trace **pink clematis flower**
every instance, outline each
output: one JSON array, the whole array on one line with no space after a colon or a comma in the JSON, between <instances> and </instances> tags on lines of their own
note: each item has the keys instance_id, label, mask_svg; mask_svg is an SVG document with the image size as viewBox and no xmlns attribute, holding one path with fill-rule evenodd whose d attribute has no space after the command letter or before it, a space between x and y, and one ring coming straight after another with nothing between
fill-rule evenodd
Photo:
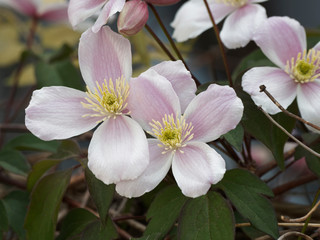
<instances>
[{"instance_id":1,"label":"pink clematis flower","mask_svg":"<svg viewBox=\"0 0 320 240\"><path fill-rule=\"evenodd\" d=\"M35 18L48 21L64 21L68 19L67 13L68 3L66 0L50 0L52 1L44 0L0 0L0 4L10 7L24 15Z\"/></svg>"},{"instance_id":2,"label":"pink clematis flower","mask_svg":"<svg viewBox=\"0 0 320 240\"><path fill-rule=\"evenodd\" d=\"M82 75L87 86L87 92L61 86L45 87L34 92L29 105L26 110L25 122L28 129L35 135L43 140L66 139L86 132L101 123L94 132L93 136L88 149L88 166L95 176L106 184L116 183L122 180L134 179L144 171L149 161L149 156L147 140L144 132L137 122L127 116L129 112L128 108L130 92L129 81L132 73L131 50L129 41L120 35L114 32L109 27L105 27L95 35L90 29L82 34L79 46L79 62Z\"/></svg>"},{"instance_id":3,"label":"pink clematis flower","mask_svg":"<svg viewBox=\"0 0 320 240\"><path fill-rule=\"evenodd\" d=\"M180 92L180 88L174 87L178 85L182 86L191 85L191 75L172 79L164 74L166 67L163 63L150 69L132 81L132 92L129 105L132 112L131 116L154 138L148 138L150 158L150 163L141 176L131 181L122 181L117 184L116 189L119 194L128 197L138 197L155 188L167 174L171 166L174 177L183 194L193 198L206 194L212 184L219 182L226 172L224 159L212 148L206 142L214 141L223 134L236 127L242 117L243 105L241 101L236 95L233 89L227 86L221 86L213 84L205 91L192 98L191 91ZM179 71L184 71L182 65ZM193 81L192 86L196 87Z\"/></svg>"},{"instance_id":4,"label":"pink clematis flower","mask_svg":"<svg viewBox=\"0 0 320 240\"><path fill-rule=\"evenodd\" d=\"M102 26L106 24L109 18L117 12L121 12L124 7L126 0L70 0L68 11L69 19L73 27L76 27L77 25L96 13L99 13L99 16L92 28L92 31L96 33L100 30ZM145 2L149 2L158 5L171 5L181 0L145 0ZM123 18L127 18L130 16L123 16ZM131 3L128 4L131 5Z\"/></svg>"},{"instance_id":5,"label":"pink clematis flower","mask_svg":"<svg viewBox=\"0 0 320 240\"><path fill-rule=\"evenodd\" d=\"M253 39L263 52L277 67L257 67L253 68L244 74L242 81L242 86L245 91L250 94L255 104L260 105L268 112L273 115L281 111L264 93L259 91L259 85L265 85L267 89L277 100L286 109L293 101L297 97L298 106L302 117L316 125L320 125L320 119L319 115L320 109L320 42L314 47L308 51L306 47L306 34L304 28L296 20L286 17L271 17L259 27ZM315 129L308 127L311 130L315 131Z\"/></svg>"},{"instance_id":6,"label":"pink clematis flower","mask_svg":"<svg viewBox=\"0 0 320 240\"><path fill-rule=\"evenodd\" d=\"M222 28L220 35L222 41L227 48L232 49L246 46L252 38L254 32L257 28L259 24L267 18L265 9L261 6L255 3L263 2L267 0L208 0L208 3L215 21L217 24L226 17L227 17ZM203 0L189 0L179 9L171 25L174 29L173 36L178 42L186 41L188 39L197 37L206 30L212 28L212 23L204 3Z\"/></svg>"}]
</instances>

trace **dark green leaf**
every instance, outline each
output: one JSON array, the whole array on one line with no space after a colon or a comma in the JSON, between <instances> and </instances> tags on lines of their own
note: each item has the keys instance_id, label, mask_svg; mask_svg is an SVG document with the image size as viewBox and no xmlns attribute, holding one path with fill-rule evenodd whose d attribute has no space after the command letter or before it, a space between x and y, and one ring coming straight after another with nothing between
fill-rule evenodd
<instances>
[{"instance_id":1,"label":"dark green leaf","mask_svg":"<svg viewBox=\"0 0 320 240\"><path fill-rule=\"evenodd\" d=\"M51 55L49 61L51 63L56 61L60 61L69 58L72 53L74 52L73 48L66 44L65 43L62 47L53 53Z\"/></svg>"},{"instance_id":2,"label":"dark green leaf","mask_svg":"<svg viewBox=\"0 0 320 240\"><path fill-rule=\"evenodd\" d=\"M222 189L241 215L246 218L251 222L253 226L262 231L270 235L275 238L279 237L278 236L278 230L277 221L274 210L269 200L259 194L263 194L271 196L272 192L271 191L266 184L257 177L247 171L239 169L235 169L227 171L223 179L215 186Z\"/></svg>"},{"instance_id":3,"label":"dark green leaf","mask_svg":"<svg viewBox=\"0 0 320 240\"><path fill-rule=\"evenodd\" d=\"M33 165L32 170L28 176L27 183L27 190L30 191L32 190L34 186L42 175L49 169L54 166L61 162L59 161L61 160L42 160Z\"/></svg>"},{"instance_id":4,"label":"dark green leaf","mask_svg":"<svg viewBox=\"0 0 320 240\"><path fill-rule=\"evenodd\" d=\"M84 88L84 85L79 71L75 67L69 59L64 60L56 62L50 64L43 61L39 61L35 66L35 73L36 77L39 87L50 86L65 86L81 90Z\"/></svg>"},{"instance_id":5,"label":"dark green leaf","mask_svg":"<svg viewBox=\"0 0 320 240\"><path fill-rule=\"evenodd\" d=\"M244 133L243 126L242 128L241 124L238 124L236 128L223 135L224 138L239 152L243 151L242 150L242 146Z\"/></svg>"},{"instance_id":6,"label":"dark green leaf","mask_svg":"<svg viewBox=\"0 0 320 240\"><path fill-rule=\"evenodd\" d=\"M107 218L105 225L104 225L99 221L95 221L88 225L88 226L83 232L81 238L81 240L104 240L108 239L112 240L117 238L118 236L117 232L110 218Z\"/></svg>"},{"instance_id":7,"label":"dark green leaf","mask_svg":"<svg viewBox=\"0 0 320 240\"><path fill-rule=\"evenodd\" d=\"M65 160L79 155L81 151L81 150L77 142L73 140L62 140L60 145L57 150L54 154L50 156L50 159L63 160Z\"/></svg>"},{"instance_id":8,"label":"dark green leaf","mask_svg":"<svg viewBox=\"0 0 320 240\"><path fill-rule=\"evenodd\" d=\"M27 232L27 238L34 240L41 240L45 239L47 240L54 239L55 228L56 224L58 211L62 198L67 187L72 173L72 169L62 171L53 173L42 178L35 187L31 195L31 199L28 211L25 222L25 228Z\"/></svg>"},{"instance_id":9,"label":"dark green leaf","mask_svg":"<svg viewBox=\"0 0 320 240\"><path fill-rule=\"evenodd\" d=\"M9 224L6 210L2 200L0 200L0 235L1 235L3 231L7 231L8 229Z\"/></svg>"},{"instance_id":10,"label":"dark green leaf","mask_svg":"<svg viewBox=\"0 0 320 240\"><path fill-rule=\"evenodd\" d=\"M26 176L30 169L30 167L24 156L18 151L14 150L4 150L0 151L0 166L6 170L13 173L21 175Z\"/></svg>"},{"instance_id":11,"label":"dark green leaf","mask_svg":"<svg viewBox=\"0 0 320 240\"><path fill-rule=\"evenodd\" d=\"M205 239L209 240L213 240L217 239L222 240L231 240L235 238L235 231L233 213L230 207L225 200L221 195L215 192L207 192L209 193L205 196L189 200L183 209L179 221L178 233L179 233L178 238L186 240L190 239L195 240L201 240Z\"/></svg>"},{"instance_id":12,"label":"dark green leaf","mask_svg":"<svg viewBox=\"0 0 320 240\"><path fill-rule=\"evenodd\" d=\"M244 116L242 122L244 127L246 131L259 140L268 147L271 151L280 168L283 169L284 167L284 159L283 150L284 146L288 139L287 135L270 121L257 107L253 102L248 94L247 94L239 90L238 95L242 100L244 105ZM279 113L273 116L274 120L275 120L289 132L291 132L295 125L295 119L288 116L283 113ZM293 104L291 108L288 109L292 112L295 112L295 104Z\"/></svg>"},{"instance_id":13,"label":"dark green leaf","mask_svg":"<svg viewBox=\"0 0 320 240\"><path fill-rule=\"evenodd\" d=\"M25 230L23 226L25 217L26 216L27 208L29 201L29 195L27 192L21 191L13 191L8 194L3 200L3 204L6 210L7 215L9 223L9 225L13 230L19 237L21 239L25 239Z\"/></svg>"},{"instance_id":14,"label":"dark green leaf","mask_svg":"<svg viewBox=\"0 0 320 240\"><path fill-rule=\"evenodd\" d=\"M7 149L28 150L30 150L56 152L57 148L59 147L60 143L59 141L44 141L29 133L26 134L22 134L16 138L15 138L9 142L4 146Z\"/></svg>"},{"instance_id":15,"label":"dark green leaf","mask_svg":"<svg viewBox=\"0 0 320 240\"><path fill-rule=\"evenodd\" d=\"M56 240L66 240L72 238L72 239L76 239L80 238L81 233L83 232L88 225L89 224L94 221L97 220L96 216L94 215L90 212L84 209L80 208L75 208L77 209L72 209L63 220L61 224L61 229L60 234Z\"/></svg>"},{"instance_id":16,"label":"dark green leaf","mask_svg":"<svg viewBox=\"0 0 320 240\"><path fill-rule=\"evenodd\" d=\"M298 146L295 151L295 159L298 160L302 158L303 157L305 157L308 168L319 177L320 177L320 158L317 157L305 149L300 146ZM320 147L319 145L312 149L316 151L316 152L320 152Z\"/></svg>"},{"instance_id":17,"label":"dark green leaf","mask_svg":"<svg viewBox=\"0 0 320 240\"><path fill-rule=\"evenodd\" d=\"M112 201L114 193L114 185L107 185L102 182L102 181L98 180L88 168L86 168L85 173L88 186L90 194L98 210L99 215L102 223L105 224L108 216L108 213L109 207Z\"/></svg>"},{"instance_id":18,"label":"dark green leaf","mask_svg":"<svg viewBox=\"0 0 320 240\"><path fill-rule=\"evenodd\" d=\"M149 223L142 239L150 239L149 235L158 237L158 239L162 239L168 232L170 230L177 219L183 206L188 199L182 194L180 189L175 185L171 185L159 193L154 200L151 205L147 213L147 218L151 219Z\"/></svg>"}]
</instances>

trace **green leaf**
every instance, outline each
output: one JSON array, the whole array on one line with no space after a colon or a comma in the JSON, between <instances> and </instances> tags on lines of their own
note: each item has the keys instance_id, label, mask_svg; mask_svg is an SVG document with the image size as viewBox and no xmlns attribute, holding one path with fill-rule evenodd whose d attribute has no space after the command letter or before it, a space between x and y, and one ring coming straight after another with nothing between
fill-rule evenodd
<instances>
[{"instance_id":1,"label":"green leaf","mask_svg":"<svg viewBox=\"0 0 320 240\"><path fill-rule=\"evenodd\" d=\"M162 239L168 232L170 230L177 219L183 206L188 199L182 194L180 189L175 185L171 185L159 193L151 204L149 209L147 213L147 218L151 219L148 225L143 237L139 239Z\"/></svg>"},{"instance_id":2,"label":"green leaf","mask_svg":"<svg viewBox=\"0 0 320 240\"><path fill-rule=\"evenodd\" d=\"M207 192L209 193L205 196L189 200L186 205L183 209L179 220L178 233L179 233L178 238L186 240L190 239L195 240L202 240L204 239L213 240L217 239L222 240L232 240L235 238L235 234L234 219L232 210L223 197L219 194L215 192Z\"/></svg>"},{"instance_id":3,"label":"green leaf","mask_svg":"<svg viewBox=\"0 0 320 240\"><path fill-rule=\"evenodd\" d=\"M300 146L298 146L295 151L295 159L298 160L302 158L303 157L305 157L308 168L319 177L320 177L320 158L317 157L302 147ZM320 152L320 147L319 145L315 147L312 149L317 152Z\"/></svg>"},{"instance_id":4,"label":"green leaf","mask_svg":"<svg viewBox=\"0 0 320 240\"><path fill-rule=\"evenodd\" d=\"M38 138L32 134L30 133L26 133L28 134L22 134L19 136L8 142L8 143L3 147L7 149L28 150L43 151L56 152L57 148L59 147L60 143L59 141L44 141Z\"/></svg>"},{"instance_id":5,"label":"green leaf","mask_svg":"<svg viewBox=\"0 0 320 240\"><path fill-rule=\"evenodd\" d=\"M108 211L114 195L114 185L107 185L102 182L102 181L98 180L88 168L86 168L85 173L86 179L88 186L90 194L98 210L98 211L102 224L106 224L106 220L108 219Z\"/></svg>"},{"instance_id":6,"label":"green leaf","mask_svg":"<svg viewBox=\"0 0 320 240\"><path fill-rule=\"evenodd\" d=\"M81 238L80 237L81 234L90 223L96 220L97 220L96 216L90 212L84 209L80 208L75 208L70 211L62 221L61 226L60 235L55 239L57 240L78 239L77 237Z\"/></svg>"},{"instance_id":7,"label":"green leaf","mask_svg":"<svg viewBox=\"0 0 320 240\"><path fill-rule=\"evenodd\" d=\"M239 152L243 151L242 150L242 146L244 134L243 126L242 128L241 124L238 124L236 128L223 135L224 138Z\"/></svg>"},{"instance_id":8,"label":"green leaf","mask_svg":"<svg viewBox=\"0 0 320 240\"><path fill-rule=\"evenodd\" d=\"M271 191L266 184L257 177L249 172L245 170L238 169L234 169L226 172L224 178L217 184L215 186L222 189L241 215L246 218L251 222L253 226L262 231L268 234L274 238L278 238L278 228L277 221L274 210L269 200L259 194L263 194L271 196L273 195Z\"/></svg>"},{"instance_id":9,"label":"green leaf","mask_svg":"<svg viewBox=\"0 0 320 240\"><path fill-rule=\"evenodd\" d=\"M9 225L12 229L19 237L19 239L25 239L25 230L23 226L25 217L26 216L27 208L29 201L29 193L24 191L12 191L6 196L5 196L3 200L3 204L5 208L7 214Z\"/></svg>"},{"instance_id":10,"label":"green leaf","mask_svg":"<svg viewBox=\"0 0 320 240\"><path fill-rule=\"evenodd\" d=\"M42 175L49 169L54 166L61 162L60 160L42 160L33 165L32 170L28 176L27 183L27 190L30 191L32 190L34 186Z\"/></svg>"},{"instance_id":11,"label":"green leaf","mask_svg":"<svg viewBox=\"0 0 320 240\"><path fill-rule=\"evenodd\" d=\"M52 63L48 63L43 61L39 61L35 66L35 73L36 77L39 87L50 86L65 86L76 89L83 90L84 86L79 70L75 68L75 67L69 59Z\"/></svg>"},{"instance_id":12,"label":"green leaf","mask_svg":"<svg viewBox=\"0 0 320 240\"><path fill-rule=\"evenodd\" d=\"M28 173L30 169L30 167L24 156L18 151L14 150L3 150L1 151L0 152L0 166L6 170L13 173L20 175L27 176Z\"/></svg>"},{"instance_id":13,"label":"green leaf","mask_svg":"<svg viewBox=\"0 0 320 240\"><path fill-rule=\"evenodd\" d=\"M109 239L107 240L117 239L118 235L113 224L113 223L110 218L107 218L106 222L104 225L99 221L95 221L88 225L88 226L82 233L81 240L104 240Z\"/></svg>"},{"instance_id":14,"label":"green leaf","mask_svg":"<svg viewBox=\"0 0 320 240\"><path fill-rule=\"evenodd\" d=\"M35 187L31 195L31 199L25 222L25 228L27 232L27 239L37 240L41 240L45 239L47 240L54 239L55 228L56 224L58 211L62 198L67 187L72 173L72 168L67 170L61 171L53 173L42 178Z\"/></svg>"},{"instance_id":15,"label":"green leaf","mask_svg":"<svg viewBox=\"0 0 320 240\"><path fill-rule=\"evenodd\" d=\"M242 99L244 106L244 116L242 120L243 125L246 131L259 140L268 147L271 151L278 165L282 169L284 169L284 154L283 152L284 146L288 139L287 135L270 121L257 107L253 102L248 94L244 93L243 91L239 91L238 96ZM276 121L289 132L291 132L295 125L295 119L288 116L283 113L279 113L272 116L274 119ZM296 112L296 108L295 104L293 104L288 110L292 112Z\"/></svg>"},{"instance_id":16,"label":"green leaf","mask_svg":"<svg viewBox=\"0 0 320 240\"><path fill-rule=\"evenodd\" d=\"M6 210L4 204L2 200L0 200L0 235L1 235L3 231L7 231L9 226L9 223Z\"/></svg>"},{"instance_id":17,"label":"green leaf","mask_svg":"<svg viewBox=\"0 0 320 240\"><path fill-rule=\"evenodd\" d=\"M74 157L79 156L79 155L81 152L81 150L77 142L73 140L62 140L60 145L55 153L50 156L50 159L61 160L65 160Z\"/></svg>"}]
</instances>

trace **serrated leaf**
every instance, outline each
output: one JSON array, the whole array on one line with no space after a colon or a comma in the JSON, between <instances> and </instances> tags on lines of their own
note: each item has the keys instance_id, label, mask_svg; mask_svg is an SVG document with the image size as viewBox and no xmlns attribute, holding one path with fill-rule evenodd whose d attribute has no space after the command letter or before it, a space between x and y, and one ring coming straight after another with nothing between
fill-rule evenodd
<instances>
[{"instance_id":1,"label":"serrated leaf","mask_svg":"<svg viewBox=\"0 0 320 240\"><path fill-rule=\"evenodd\" d=\"M25 230L23 226L25 217L26 216L27 208L29 201L29 195L27 192L23 191L13 191L8 194L8 195L4 197L2 201L6 211L10 228L19 236L19 239L25 239Z\"/></svg>"},{"instance_id":2,"label":"serrated leaf","mask_svg":"<svg viewBox=\"0 0 320 240\"><path fill-rule=\"evenodd\" d=\"M31 199L29 207L25 221L25 227L27 234L27 239L37 240L41 240L45 239L47 240L54 239L54 235L56 226L57 216L60 204L65 191L67 187L72 173L72 168L67 170L61 171L53 173L42 178L35 187L31 195Z\"/></svg>"},{"instance_id":3,"label":"serrated leaf","mask_svg":"<svg viewBox=\"0 0 320 240\"><path fill-rule=\"evenodd\" d=\"M297 160L303 157L305 157L305 159L309 169L319 177L320 177L320 158L317 157L305 149L300 146L298 146L295 150L295 159ZM316 146L316 147L312 149L316 151L316 152L320 152L320 147L318 146Z\"/></svg>"},{"instance_id":4,"label":"serrated leaf","mask_svg":"<svg viewBox=\"0 0 320 240\"><path fill-rule=\"evenodd\" d=\"M100 220L96 221L95 221L89 224L87 228L83 231L81 236L81 240L102 240L111 239L109 240L117 239L118 235L116 230L110 218L107 218L106 223L103 225Z\"/></svg>"},{"instance_id":5,"label":"serrated leaf","mask_svg":"<svg viewBox=\"0 0 320 240\"><path fill-rule=\"evenodd\" d=\"M59 141L44 141L38 138L32 134L30 133L26 133L28 134L22 134L8 142L4 147L6 149L28 150L43 151L56 152L57 148L59 147L60 143Z\"/></svg>"},{"instance_id":6,"label":"serrated leaf","mask_svg":"<svg viewBox=\"0 0 320 240\"><path fill-rule=\"evenodd\" d=\"M84 88L84 85L79 71L74 66L69 59L52 63L48 63L43 61L38 62L35 67L35 71L37 82L39 87L50 86L65 86L81 90Z\"/></svg>"},{"instance_id":7,"label":"serrated leaf","mask_svg":"<svg viewBox=\"0 0 320 240\"><path fill-rule=\"evenodd\" d=\"M144 233L144 237L139 239L153 239L152 236L154 237L156 236L161 240L168 232L170 230L177 219L183 206L188 199L188 198L181 194L181 190L175 185L171 185L159 193L151 204L149 209L147 213L147 218L151 219Z\"/></svg>"},{"instance_id":8,"label":"serrated leaf","mask_svg":"<svg viewBox=\"0 0 320 240\"><path fill-rule=\"evenodd\" d=\"M244 132L243 128L239 123L236 128L223 135L224 138L239 152L243 151L242 150L242 146L244 134Z\"/></svg>"},{"instance_id":9,"label":"serrated leaf","mask_svg":"<svg viewBox=\"0 0 320 240\"><path fill-rule=\"evenodd\" d=\"M241 215L249 220L253 226L262 231L268 234L274 238L278 238L278 228L277 221L274 210L269 200L259 194L273 195L271 191L264 182L257 177L247 171L239 169L234 169L226 172L224 178L217 184L215 186L222 189Z\"/></svg>"},{"instance_id":10,"label":"serrated leaf","mask_svg":"<svg viewBox=\"0 0 320 240\"><path fill-rule=\"evenodd\" d=\"M242 99L244 106L244 116L242 120L243 125L246 131L259 140L268 147L271 151L278 165L282 169L284 169L284 154L283 152L284 146L288 139L287 135L270 121L257 107L253 102L248 94L247 94L242 91L238 91L238 96ZM295 119L288 116L283 113L279 113L272 116L274 119L276 121L289 132L291 132L295 125ZM294 112L296 111L296 107L293 103L289 110L289 111Z\"/></svg>"},{"instance_id":11,"label":"serrated leaf","mask_svg":"<svg viewBox=\"0 0 320 240\"><path fill-rule=\"evenodd\" d=\"M0 200L0 235L1 235L3 231L7 231L8 229L9 223L6 210L2 200Z\"/></svg>"},{"instance_id":12,"label":"serrated leaf","mask_svg":"<svg viewBox=\"0 0 320 240\"><path fill-rule=\"evenodd\" d=\"M6 170L13 173L20 175L26 176L30 169L30 166L23 155L18 151L14 150L4 150L0 151L0 166Z\"/></svg>"},{"instance_id":13,"label":"serrated leaf","mask_svg":"<svg viewBox=\"0 0 320 240\"><path fill-rule=\"evenodd\" d=\"M96 220L97 220L96 216L90 212L84 209L80 208L76 208L71 210L62 221L60 233L56 240L66 240L71 238L71 239L75 240L80 238L81 234L90 223Z\"/></svg>"},{"instance_id":14,"label":"serrated leaf","mask_svg":"<svg viewBox=\"0 0 320 240\"><path fill-rule=\"evenodd\" d=\"M106 222L108 218L108 211L114 195L114 190L115 188L113 184L109 185L104 184L102 181L98 180L88 168L86 168L85 173L86 179L90 194L98 210L98 211L102 224L106 224Z\"/></svg>"},{"instance_id":15,"label":"serrated leaf","mask_svg":"<svg viewBox=\"0 0 320 240\"><path fill-rule=\"evenodd\" d=\"M186 204L182 211L179 219L178 234L178 238L186 240L190 239L195 240L213 240L217 239L222 240L233 240L235 237L235 233L234 220L233 213L230 207L225 200L221 195L215 192L208 192L206 196L201 197L189 200Z\"/></svg>"}]
</instances>

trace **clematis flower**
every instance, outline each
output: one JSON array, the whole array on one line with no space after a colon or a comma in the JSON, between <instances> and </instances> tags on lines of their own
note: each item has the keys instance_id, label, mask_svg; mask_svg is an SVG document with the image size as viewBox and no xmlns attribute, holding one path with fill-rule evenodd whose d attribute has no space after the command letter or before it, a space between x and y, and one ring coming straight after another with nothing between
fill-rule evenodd
<instances>
[{"instance_id":1,"label":"clematis flower","mask_svg":"<svg viewBox=\"0 0 320 240\"><path fill-rule=\"evenodd\" d=\"M119 194L128 197L138 197L155 188L167 174L171 166L174 177L183 194L193 198L206 194L212 184L219 182L223 177L226 170L224 159L212 148L206 142L214 141L223 134L236 127L242 117L243 105L241 101L236 95L233 89L227 86L221 86L213 84L205 91L186 101L186 95L188 91L180 92L179 88L174 89L170 79L163 74L166 68L161 64L150 69L132 81L132 92L129 106L132 112L131 116L154 138L148 138L150 158L150 162L147 168L138 178L128 181L122 181L117 184L116 189ZM186 85L190 75L175 80L175 84Z\"/></svg>"},{"instance_id":2,"label":"clematis flower","mask_svg":"<svg viewBox=\"0 0 320 240\"><path fill-rule=\"evenodd\" d=\"M105 27L95 35L90 29L82 34L79 46L79 62L82 75L87 87L87 92L61 86L45 87L34 92L29 105L26 110L25 122L28 129L35 135L43 140L66 139L83 133L93 128L100 123L94 133L88 149L88 166L95 176L106 184L116 183L122 180L134 179L144 171L149 161L149 155L147 141L144 131L137 122L127 116L130 112L128 107L130 92L129 81L132 73L131 50L129 41L120 35L114 32L109 27Z\"/></svg>"},{"instance_id":3,"label":"clematis flower","mask_svg":"<svg viewBox=\"0 0 320 240\"><path fill-rule=\"evenodd\" d=\"M99 13L99 16L92 28L92 31L96 33L100 30L102 26L106 24L109 18L117 12L121 12L124 7L126 0L70 0L69 6L68 10L69 20L74 28L80 23L97 13ZM145 2L149 2L158 5L170 5L175 3L180 0L145 0ZM131 18L128 16L121 17L126 19ZM128 5L132 5L129 2Z\"/></svg>"},{"instance_id":4,"label":"clematis flower","mask_svg":"<svg viewBox=\"0 0 320 240\"><path fill-rule=\"evenodd\" d=\"M220 22L226 17L224 24L220 33L220 36L222 41L226 47L232 49L246 46L252 38L254 32L257 28L259 24L267 18L265 9L256 3L263 2L267 0L208 0L208 3L216 23ZM212 23L203 0L189 0L179 9L171 25L174 29L173 36L178 42L186 41L188 39L197 37L206 30L212 28Z\"/></svg>"},{"instance_id":5,"label":"clematis flower","mask_svg":"<svg viewBox=\"0 0 320 240\"><path fill-rule=\"evenodd\" d=\"M48 21L64 21L68 19L67 13L68 3L66 0L0 0L0 4L10 7L24 15L35 18Z\"/></svg>"},{"instance_id":6,"label":"clematis flower","mask_svg":"<svg viewBox=\"0 0 320 240\"><path fill-rule=\"evenodd\" d=\"M297 97L298 106L302 117L316 125L320 125L320 116L319 118L320 107L319 103L320 99L320 42L308 51L306 47L306 34L304 28L296 20L286 17L271 17L259 27L253 39L263 52L277 67L255 67L245 73L242 79L242 86L245 91L250 94L255 104L261 105L264 110L271 114L275 114L281 111L264 93L259 91L259 85L265 85L267 89L284 108L287 108L293 101ZM316 130L308 126L309 130Z\"/></svg>"}]
</instances>

